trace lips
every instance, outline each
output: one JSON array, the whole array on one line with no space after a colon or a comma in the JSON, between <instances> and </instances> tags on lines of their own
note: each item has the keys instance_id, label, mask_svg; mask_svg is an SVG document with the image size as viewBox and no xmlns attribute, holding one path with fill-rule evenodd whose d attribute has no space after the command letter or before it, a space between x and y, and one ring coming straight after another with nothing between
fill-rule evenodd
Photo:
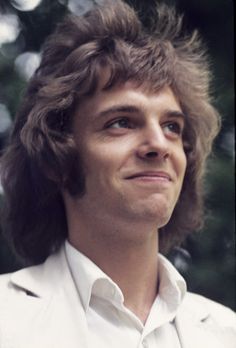
<instances>
[{"instance_id":1,"label":"lips","mask_svg":"<svg viewBox=\"0 0 236 348\"><path fill-rule=\"evenodd\" d=\"M157 179L161 179L165 180L172 181L171 177L167 172L159 171L146 171L142 172L139 172L132 175L126 178L129 179L142 178L153 179L153 180Z\"/></svg>"}]
</instances>

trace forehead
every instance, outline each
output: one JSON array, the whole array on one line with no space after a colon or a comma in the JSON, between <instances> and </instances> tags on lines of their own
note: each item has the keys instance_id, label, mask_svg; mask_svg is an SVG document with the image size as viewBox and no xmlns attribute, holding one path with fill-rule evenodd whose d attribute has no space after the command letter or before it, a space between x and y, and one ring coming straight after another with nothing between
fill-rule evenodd
<instances>
[{"instance_id":1,"label":"forehead","mask_svg":"<svg viewBox=\"0 0 236 348\"><path fill-rule=\"evenodd\" d=\"M163 109L172 109L177 111L181 111L180 103L171 88L167 86L165 86L155 92L148 84L139 84L134 81L128 81L126 82L117 84L114 86L108 89L97 88L96 92L91 96L87 96L78 103L75 114L75 119L86 116L86 118L94 114L100 113L106 110L112 109L112 107L116 106L129 105L134 107L143 111L147 109L159 110Z\"/></svg>"}]
</instances>

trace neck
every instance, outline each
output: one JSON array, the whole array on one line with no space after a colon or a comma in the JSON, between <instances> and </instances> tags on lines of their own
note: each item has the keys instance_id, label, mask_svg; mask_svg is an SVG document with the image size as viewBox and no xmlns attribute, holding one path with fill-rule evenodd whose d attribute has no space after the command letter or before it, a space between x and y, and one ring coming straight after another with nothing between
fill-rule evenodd
<instances>
[{"instance_id":1,"label":"neck","mask_svg":"<svg viewBox=\"0 0 236 348\"><path fill-rule=\"evenodd\" d=\"M136 314L142 322L145 322L149 313L157 293L158 281L158 264L157 260L158 244L157 231L156 227L150 226L121 226L119 229L117 223L115 232L113 227L107 229L98 224L95 226L81 226L80 222L80 226L76 225L76 230L69 229L69 240L73 246L83 253L102 269L121 289L124 297L126 307Z\"/></svg>"}]
</instances>

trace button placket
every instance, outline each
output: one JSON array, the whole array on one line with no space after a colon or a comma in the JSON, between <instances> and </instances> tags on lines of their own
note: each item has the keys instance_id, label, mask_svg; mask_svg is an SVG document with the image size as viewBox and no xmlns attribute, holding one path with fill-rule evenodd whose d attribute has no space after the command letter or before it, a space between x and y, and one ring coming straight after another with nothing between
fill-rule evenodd
<instances>
[{"instance_id":1,"label":"button placket","mask_svg":"<svg viewBox=\"0 0 236 348\"><path fill-rule=\"evenodd\" d=\"M148 343L146 339L144 339L142 343L142 347L144 348L148 348Z\"/></svg>"}]
</instances>

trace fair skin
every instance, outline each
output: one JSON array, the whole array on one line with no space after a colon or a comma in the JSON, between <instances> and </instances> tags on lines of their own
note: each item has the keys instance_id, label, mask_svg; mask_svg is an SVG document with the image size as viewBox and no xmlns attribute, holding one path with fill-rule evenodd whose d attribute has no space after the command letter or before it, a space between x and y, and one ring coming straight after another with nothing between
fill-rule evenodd
<instances>
[{"instance_id":1,"label":"fair skin","mask_svg":"<svg viewBox=\"0 0 236 348\"><path fill-rule=\"evenodd\" d=\"M126 306L138 316L144 324L147 318L158 290L158 265L157 261L158 243L158 229L166 224L170 218L179 196L182 187L186 166L186 158L183 147L182 133L184 126L184 116L178 102L170 88L166 87L155 93L143 87L137 87L130 81L120 86L116 86L106 91L98 90L94 96L83 100L78 107L74 119L74 138L79 151L85 173L86 183L85 195L78 198L72 198L67 192L63 192L68 222L70 243L87 256L117 283L124 295Z\"/></svg>"}]
</instances>

